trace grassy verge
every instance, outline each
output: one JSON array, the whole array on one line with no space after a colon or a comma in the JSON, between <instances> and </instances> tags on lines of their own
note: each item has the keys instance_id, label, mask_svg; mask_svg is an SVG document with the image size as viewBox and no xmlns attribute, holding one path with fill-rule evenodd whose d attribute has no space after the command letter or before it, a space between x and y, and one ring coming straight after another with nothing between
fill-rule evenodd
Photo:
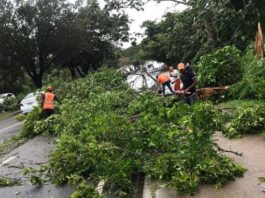
<instances>
[{"instance_id":1,"label":"grassy verge","mask_svg":"<svg viewBox=\"0 0 265 198\"><path fill-rule=\"evenodd\" d=\"M23 138L20 133L18 134L13 136L9 139L5 140L4 142L0 144L0 157L5 154L9 152L25 142L26 140L26 138Z\"/></svg>"},{"instance_id":2,"label":"grassy verge","mask_svg":"<svg viewBox=\"0 0 265 198\"><path fill-rule=\"evenodd\" d=\"M230 109L235 110L239 108L244 108L253 107L264 103L264 101L258 100L230 100L232 101L228 101L223 103L218 104L217 107L219 109Z\"/></svg>"},{"instance_id":3,"label":"grassy verge","mask_svg":"<svg viewBox=\"0 0 265 198\"><path fill-rule=\"evenodd\" d=\"M13 112L4 112L0 113L0 121L2 121L12 116Z\"/></svg>"}]
</instances>

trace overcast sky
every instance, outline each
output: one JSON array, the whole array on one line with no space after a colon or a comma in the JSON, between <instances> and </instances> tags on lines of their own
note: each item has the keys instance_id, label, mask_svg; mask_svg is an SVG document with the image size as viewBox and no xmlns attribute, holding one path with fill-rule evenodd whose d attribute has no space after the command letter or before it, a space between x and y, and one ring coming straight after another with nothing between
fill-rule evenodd
<instances>
[{"instance_id":1,"label":"overcast sky","mask_svg":"<svg viewBox=\"0 0 265 198\"><path fill-rule=\"evenodd\" d=\"M176 6L176 4L172 2L168 1L157 3L155 1L151 1L144 6L144 11L137 11L133 9L128 9L127 12L132 22L130 25L130 33L144 33L144 31L141 27L142 23L147 20L153 20L160 21L163 15L167 12L177 11L181 11L185 9L185 6L181 5ZM131 43L129 41L128 43L124 43L123 48L125 48L129 47ZM137 39L138 43L143 39L139 37ZM75 2L75 0L74 0L70 0L68 1ZM97 1L101 2L104 0L99 0Z\"/></svg>"},{"instance_id":2,"label":"overcast sky","mask_svg":"<svg viewBox=\"0 0 265 198\"><path fill-rule=\"evenodd\" d=\"M129 16L133 21L130 25L130 31L131 33L135 32L140 33L144 33L144 30L142 29L141 28L142 23L147 20L153 20L160 21L163 15L167 12L177 11L181 11L186 8L185 7L180 5L176 6L176 4L172 2L168 1L159 3L156 3L155 1L151 1L144 6L144 11L140 11L132 10L133 9L128 10L128 14ZM127 47L130 46L130 43L125 43L123 47ZM142 40L142 38L137 38L138 42Z\"/></svg>"}]
</instances>

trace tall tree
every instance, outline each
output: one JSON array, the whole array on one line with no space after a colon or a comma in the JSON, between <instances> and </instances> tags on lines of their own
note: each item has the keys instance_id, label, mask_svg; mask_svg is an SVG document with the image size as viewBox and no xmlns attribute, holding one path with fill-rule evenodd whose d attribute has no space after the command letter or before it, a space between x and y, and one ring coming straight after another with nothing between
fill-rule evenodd
<instances>
[{"instance_id":1,"label":"tall tree","mask_svg":"<svg viewBox=\"0 0 265 198\"><path fill-rule=\"evenodd\" d=\"M42 87L42 80L43 76L53 65L66 66L72 69L74 74L76 69L80 74L85 75L91 70L97 68L105 59L113 54L112 50L115 42L122 40L126 40L128 35L128 19L125 14L118 12L114 15L110 9L101 10L96 0L91 0L87 1L87 6L83 7L82 0L74 5L69 3L68 0L38 0L16 1L16 3L12 0L2 0L0 4L0 54L4 57L9 57L15 62L18 67L22 67L30 77L38 88Z\"/></svg>"},{"instance_id":2,"label":"tall tree","mask_svg":"<svg viewBox=\"0 0 265 198\"><path fill-rule=\"evenodd\" d=\"M165 15L164 19L161 23L148 22L144 23L147 37L142 43L141 55L145 58L151 58L170 63L181 61L190 61L195 58L196 61L200 56L213 50L228 45L236 45L239 49L244 50L249 43L255 39L256 27L258 16L258 12L261 8L261 6L265 9L265 4L262 5L257 4L257 2L253 0L246 1L242 9L235 9L234 5L228 0L219 1L207 0L194 1L190 0L188 4L191 6L181 13L173 13ZM263 13L262 19L265 15Z\"/></svg>"}]
</instances>

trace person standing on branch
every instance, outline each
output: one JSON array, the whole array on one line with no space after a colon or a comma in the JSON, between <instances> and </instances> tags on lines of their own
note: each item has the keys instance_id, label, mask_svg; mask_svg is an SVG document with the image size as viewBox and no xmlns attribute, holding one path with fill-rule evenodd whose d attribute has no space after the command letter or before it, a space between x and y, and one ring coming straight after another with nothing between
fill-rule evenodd
<instances>
[{"instance_id":1,"label":"person standing on branch","mask_svg":"<svg viewBox=\"0 0 265 198\"><path fill-rule=\"evenodd\" d=\"M174 83L174 91L177 92L175 91L180 91L180 86L181 82L180 79L180 75L178 71L179 70L174 69L173 66L170 66L169 68L169 72L171 79L173 85Z\"/></svg>"},{"instance_id":2,"label":"person standing on branch","mask_svg":"<svg viewBox=\"0 0 265 198\"><path fill-rule=\"evenodd\" d=\"M42 104L43 114L45 119L52 115L53 113L54 115L54 100L57 100L61 105L61 103L57 97L52 93L53 89L51 86L48 86L47 91L46 93L42 94Z\"/></svg>"},{"instance_id":3,"label":"person standing on branch","mask_svg":"<svg viewBox=\"0 0 265 198\"><path fill-rule=\"evenodd\" d=\"M180 72L181 73L180 78L183 85L182 90L184 94L185 100L187 104L192 105L196 100L196 89L197 79L195 73L190 70L186 69L184 64L183 63L179 63L181 64L178 64L178 69Z\"/></svg>"},{"instance_id":4,"label":"person standing on branch","mask_svg":"<svg viewBox=\"0 0 265 198\"><path fill-rule=\"evenodd\" d=\"M160 91L162 87L162 92L164 96L165 94L165 87L167 86L171 93L174 94L175 94L175 93L172 88L171 86L171 82L170 78L165 74L163 73L156 76L156 77L158 84L159 82L160 89Z\"/></svg>"}]
</instances>

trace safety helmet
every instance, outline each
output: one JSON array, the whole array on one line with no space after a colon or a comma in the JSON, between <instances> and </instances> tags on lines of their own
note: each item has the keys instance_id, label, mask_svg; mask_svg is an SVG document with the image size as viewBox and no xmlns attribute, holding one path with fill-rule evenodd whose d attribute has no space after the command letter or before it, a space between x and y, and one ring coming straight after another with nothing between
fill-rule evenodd
<instances>
[{"instance_id":1,"label":"safety helmet","mask_svg":"<svg viewBox=\"0 0 265 198\"><path fill-rule=\"evenodd\" d=\"M48 86L47 89L48 91L52 91L53 90L52 86Z\"/></svg>"},{"instance_id":2,"label":"safety helmet","mask_svg":"<svg viewBox=\"0 0 265 198\"><path fill-rule=\"evenodd\" d=\"M179 63L178 66L179 71L180 70L185 69L185 67L184 63Z\"/></svg>"}]
</instances>

